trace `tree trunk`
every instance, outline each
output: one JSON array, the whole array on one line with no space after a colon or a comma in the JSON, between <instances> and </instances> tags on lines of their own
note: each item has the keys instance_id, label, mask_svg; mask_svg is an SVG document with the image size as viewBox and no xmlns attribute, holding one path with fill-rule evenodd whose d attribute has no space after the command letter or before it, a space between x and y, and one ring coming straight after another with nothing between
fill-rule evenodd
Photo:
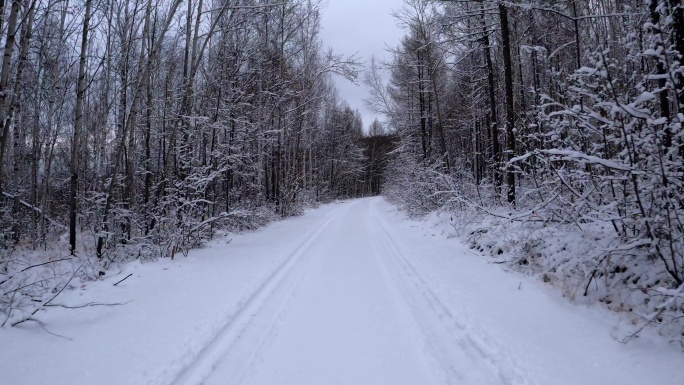
<instances>
[{"instance_id":1,"label":"tree trunk","mask_svg":"<svg viewBox=\"0 0 684 385\"><path fill-rule=\"evenodd\" d=\"M672 19L673 37L675 47L679 56L679 62L680 66L684 65L684 4L682 4L682 0L670 0L670 7L674 10ZM677 110L680 116L684 116L684 73L680 70L675 77L676 82L675 87L676 97L678 106ZM677 144L679 147L679 156L684 159L684 139L680 138ZM679 123L684 124L684 122Z\"/></svg>"},{"instance_id":2,"label":"tree trunk","mask_svg":"<svg viewBox=\"0 0 684 385\"><path fill-rule=\"evenodd\" d=\"M80 134L83 124L83 105L85 97L86 81L87 48L88 44L89 25L91 16L92 0L86 0L82 32L81 47L79 66L75 112L75 118L72 147L71 155L70 174L70 199L69 212L70 212L69 233L70 252L74 256L76 249L76 236L78 176L80 145Z\"/></svg>"},{"instance_id":3,"label":"tree trunk","mask_svg":"<svg viewBox=\"0 0 684 385\"><path fill-rule=\"evenodd\" d=\"M16 38L17 22L20 5L20 0L14 0L12 3L8 23L8 30L3 55L2 69L0 73L0 124L2 124L2 136L0 139L0 196L2 196L3 172L4 157L9 133L9 125L4 124L6 117L6 108L8 93L8 89L9 75L11 71L11 60Z\"/></svg>"},{"instance_id":4,"label":"tree trunk","mask_svg":"<svg viewBox=\"0 0 684 385\"><path fill-rule=\"evenodd\" d=\"M508 202L514 206L516 202L515 183L515 176L513 167L510 163L515 153L515 121L513 80L510 35L508 19L508 10L504 4L500 3L498 4L501 27L503 59L504 68L505 84L506 114L506 129L507 151L507 156L509 163L507 166L507 183L508 187L507 198Z\"/></svg>"},{"instance_id":5,"label":"tree trunk","mask_svg":"<svg viewBox=\"0 0 684 385\"><path fill-rule=\"evenodd\" d=\"M481 2L482 15L480 19L482 24L484 53L487 70L488 91L490 114L490 131L493 160L493 177L497 191L501 189L502 181L500 168L501 166L501 153L499 141L499 137L498 120L496 98L495 75L492 58L492 50L484 14L484 7Z\"/></svg>"},{"instance_id":6,"label":"tree trunk","mask_svg":"<svg viewBox=\"0 0 684 385\"><path fill-rule=\"evenodd\" d=\"M29 47L32 34L33 21L34 17L35 2L32 2L28 10L23 28L20 46L19 58L16 71L16 76L12 95L9 108L4 124L3 131L8 132L8 127L14 119L15 122L13 126L14 132L14 171L14 179L13 184L18 187L20 174L19 170L22 159L21 144L23 141L20 133L21 127L20 121L21 111L21 95L23 88L23 74L25 65L27 60Z\"/></svg>"},{"instance_id":7,"label":"tree trunk","mask_svg":"<svg viewBox=\"0 0 684 385\"><path fill-rule=\"evenodd\" d=\"M657 57L656 69L658 76L658 87L662 90L658 93L661 117L666 118L665 131L662 139L666 152L672 145L672 133L669 126L671 115L666 76L667 70L663 59ZM666 55L664 47L663 35L660 22L660 13L658 9L658 5L661 0L651 0L650 5L651 19L652 23L651 32L655 40L654 45L655 52L662 52L662 55ZM667 184L666 180L662 181Z\"/></svg>"},{"instance_id":8,"label":"tree trunk","mask_svg":"<svg viewBox=\"0 0 684 385\"><path fill-rule=\"evenodd\" d=\"M444 166L444 170L448 175L451 170L451 166L449 156L446 145L446 141L443 122L444 122L439 98L435 68L436 63L429 63L430 65L428 70L432 85L434 95L438 121L437 128L439 136L439 142L441 154L439 155ZM428 51L430 62L434 60L431 55L431 50Z\"/></svg>"}]
</instances>

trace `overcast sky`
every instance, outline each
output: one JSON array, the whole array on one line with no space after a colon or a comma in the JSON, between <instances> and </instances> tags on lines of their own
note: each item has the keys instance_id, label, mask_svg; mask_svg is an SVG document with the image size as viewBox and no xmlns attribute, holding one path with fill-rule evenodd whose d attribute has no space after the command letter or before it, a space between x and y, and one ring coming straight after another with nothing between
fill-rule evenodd
<instances>
[{"instance_id":1,"label":"overcast sky","mask_svg":"<svg viewBox=\"0 0 684 385\"><path fill-rule=\"evenodd\" d=\"M334 52L349 55L356 53L366 65L370 65L370 60L373 55L379 59L389 57L385 50L386 45L396 46L404 33L397 26L395 20L390 14L393 10L400 9L404 0L327 0L322 12L322 38L325 46L333 48ZM363 74L359 80L359 87L341 78L336 78L336 85L342 99L347 101L352 109L358 109L362 115L366 129L375 117L371 112L366 109L363 101L368 95L368 91L362 83Z\"/></svg>"}]
</instances>

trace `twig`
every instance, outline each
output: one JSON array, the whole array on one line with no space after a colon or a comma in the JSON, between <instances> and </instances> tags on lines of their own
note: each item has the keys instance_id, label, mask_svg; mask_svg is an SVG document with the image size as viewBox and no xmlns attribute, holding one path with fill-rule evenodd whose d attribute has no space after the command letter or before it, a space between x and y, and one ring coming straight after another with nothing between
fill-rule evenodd
<instances>
[{"instance_id":1,"label":"twig","mask_svg":"<svg viewBox=\"0 0 684 385\"><path fill-rule=\"evenodd\" d=\"M133 275L131 274L133 273L130 274L124 278L114 284L113 285L113 286L117 286L120 283L124 281Z\"/></svg>"},{"instance_id":2,"label":"twig","mask_svg":"<svg viewBox=\"0 0 684 385\"><path fill-rule=\"evenodd\" d=\"M609 253L603 257L596 266L593 270L585 288L584 295L585 296L587 296L590 285L595 276L595 275L598 271L598 269L601 265L610 255L610 253Z\"/></svg>"},{"instance_id":3,"label":"twig","mask_svg":"<svg viewBox=\"0 0 684 385\"><path fill-rule=\"evenodd\" d=\"M55 277L49 278L38 280L40 281L35 281L31 283L21 286L6 292L1 295L0 297L3 297L8 295L12 293L33 285L40 284L46 282L47 282L52 279L59 278L59 276ZM22 281L25 282L26 280Z\"/></svg>"},{"instance_id":4,"label":"twig","mask_svg":"<svg viewBox=\"0 0 684 385\"><path fill-rule=\"evenodd\" d=\"M651 316L647 318L642 316L647 322L643 323L639 328L622 339L618 342L625 343L629 342L632 338L637 337L639 333L645 329L648 325L656 321L659 316L670 306L670 304L676 300L684 290L684 283L677 288L674 294L672 294L672 297L657 307L658 311Z\"/></svg>"},{"instance_id":5,"label":"twig","mask_svg":"<svg viewBox=\"0 0 684 385\"><path fill-rule=\"evenodd\" d=\"M110 307L121 306L129 304L132 300L127 302L121 303L101 303L91 302L81 305L77 305L73 306L61 304L48 304L44 306L48 307L59 307L69 309L79 309L89 307L94 307L101 306Z\"/></svg>"},{"instance_id":6,"label":"twig","mask_svg":"<svg viewBox=\"0 0 684 385\"><path fill-rule=\"evenodd\" d=\"M30 316L28 316L16 322L11 325L13 327L27 321L34 321L40 323L41 321L31 318L42 309L46 307L56 298L61 294L75 277L82 268L85 262L83 262L73 273L69 279L56 294L43 304L34 309Z\"/></svg>"},{"instance_id":7,"label":"twig","mask_svg":"<svg viewBox=\"0 0 684 385\"><path fill-rule=\"evenodd\" d=\"M73 341L73 339L69 337L65 336L49 331L43 322L38 322L39 326L47 333L53 336L65 339L69 341Z\"/></svg>"},{"instance_id":8,"label":"twig","mask_svg":"<svg viewBox=\"0 0 684 385\"><path fill-rule=\"evenodd\" d=\"M35 322L47 333L56 337L62 338L71 341L73 341L73 339L62 335L57 334L53 332L52 332L46 328L45 323L35 318L29 317L23 319L12 324L12 328L22 323L32 321L30 322Z\"/></svg>"},{"instance_id":9,"label":"twig","mask_svg":"<svg viewBox=\"0 0 684 385\"><path fill-rule=\"evenodd\" d=\"M491 261L487 260L488 263L491 264L504 264L508 261Z\"/></svg>"},{"instance_id":10,"label":"twig","mask_svg":"<svg viewBox=\"0 0 684 385\"><path fill-rule=\"evenodd\" d=\"M1 325L0 326L0 327L4 327L10 318L13 310L13 306L17 291L16 293L16 291L12 293L12 298L11 296L9 304L8 306L7 315L5 319Z\"/></svg>"},{"instance_id":11,"label":"twig","mask_svg":"<svg viewBox=\"0 0 684 385\"><path fill-rule=\"evenodd\" d=\"M661 307L655 314L647 319L645 320L648 322L645 322L637 329L636 330L625 337L619 340L619 342L625 344L635 337L637 337L639 333L645 329L648 325L655 321L657 317L658 317L664 312L666 308L665 307Z\"/></svg>"},{"instance_id":12,"label":"twig","mask_svg":"<svg viewBox=\"0 0 684 385\"><path fill-rule=\"evenodd\" d=\"M56 298L67 288L70 283L76 276L80 271L85 263L84 261L74 272L70 278L56 294L46 302L43 306L44 307L48 305ZM34 310L33 314L34 314L41 308Z\"/></svg>"},{"instance_id":13,"label":"twig","mask_svg":"<svg viewBox=\"0 0 684 385\"><path fill-rule=\"evenodd\" d=\"M34 265L24 268L24 269L20 271L23 272L32 268L33 268L49 264L58 262L70 260L74 258L72 255L71 257L65 258L60 259L56 260L49 261L42 263Z\"/></svg>"}]
</instances>

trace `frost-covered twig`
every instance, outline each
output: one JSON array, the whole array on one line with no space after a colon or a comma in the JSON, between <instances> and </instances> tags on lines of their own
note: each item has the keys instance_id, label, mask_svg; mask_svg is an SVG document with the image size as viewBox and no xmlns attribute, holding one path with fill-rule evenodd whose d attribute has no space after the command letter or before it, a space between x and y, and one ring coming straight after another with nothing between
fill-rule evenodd
<instances>
[{"instance_id":1,"label":"frost-covered twig","mask_svg":"<svg viewBox=\"0 0 684 385\"><path fill-rule=\"evenodd\" d=\"M84 266L85 262L82 262L80 266L76 269L74 271L71 276L63 286L48 300L37 307L33 311L30 315L16 322L12 323L12 326L15 326L24 322L31 319L34 315L42 309L46 307L62 293L76 276Z\"/></svg>"}]
</instances>

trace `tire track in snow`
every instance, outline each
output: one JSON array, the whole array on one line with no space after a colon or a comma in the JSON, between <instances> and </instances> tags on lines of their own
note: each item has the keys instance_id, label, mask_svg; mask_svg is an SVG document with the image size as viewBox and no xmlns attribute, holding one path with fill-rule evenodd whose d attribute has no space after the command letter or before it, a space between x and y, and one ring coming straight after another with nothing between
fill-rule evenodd
<instances>
[{"instance_id":1,"label":"tire track in snow","mask_svg":"<svg viewBox=\"0 0 684 385\"><path fill-rule=\"evenodd\" d=\"M443 379L445 383L454 383L510 385L533 385L519 363L490 337L477 323L462 314L455 315L439 297L402 251L379 218L375 217L369 221L369 229L374 234L375 246L382 257L400 295L410 309L425 338L425 343L444 372Z\"/></svg>"},{"instance_id":2,"label":"tire track in snow","mask_svg":"<svg viewBox=\"0 0 684 385\"><path fill-rule=\"evenodd\" d=\"M180 371L171 385L192 385L203 384L213 373L217 369L217 365L221 363L221 369L237 370L241 374L228 377L239 381L247 370L262 343L257 346L241 346L240 341L250 339L242 339L243 335L251 329L255 329L253 324L258 313L262 320L266 318L266 322L259 323L258 329L250 332L262 334L261 341L263 342L271 328L286 305L287 301L277 302L267 312L263 311L271 301L274 296L287 299L293 293L302 277L311 258L302 258L306 251L335 219L344 211L348 210L353 205L345 205L332 213L328 219L295 248L284 260L242 303L225 326L221 328L211 342L199 351L198 355ZM230 355L232 350L239 350L234 354ZM224 358L231 355L230 360Z\"/></svg>"}]
</instances>

